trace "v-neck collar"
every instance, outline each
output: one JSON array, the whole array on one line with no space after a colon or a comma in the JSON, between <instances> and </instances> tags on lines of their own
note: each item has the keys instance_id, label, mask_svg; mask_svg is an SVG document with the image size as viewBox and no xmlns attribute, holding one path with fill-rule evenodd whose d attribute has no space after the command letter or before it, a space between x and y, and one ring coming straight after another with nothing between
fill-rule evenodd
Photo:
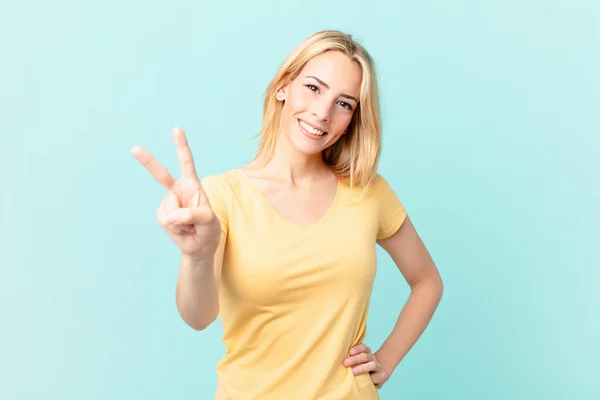
<instances>
[{"instance_id":1,"label":"v-neck collar","mask_svg":"<svg viewBox=\"0 0 600 400\"><path fill-rule=\"evenodd\" d=\"M263 194L247 174L240 168L234 170L241 175L243 180L264 204L269 211L276 216L276 218L296 229L307 231L312 230L325 223L330 218L338 204L342 189L342 183L338 180L334 197L332 202L325 213L315 222L307 226L301 225L286 218L281 215L270 202L267 197Z\"/></svg>"}]
</instances>

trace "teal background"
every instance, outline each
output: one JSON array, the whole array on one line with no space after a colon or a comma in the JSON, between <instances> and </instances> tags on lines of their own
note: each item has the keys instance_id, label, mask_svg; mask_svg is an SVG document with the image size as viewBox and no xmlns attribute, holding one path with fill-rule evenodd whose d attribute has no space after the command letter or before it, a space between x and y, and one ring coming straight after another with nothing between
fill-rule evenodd
<instances>
[{"instance_id":1,"label":"teal background","mask_svg":"<svg viewBox=\"0 0 600 400\"><path fill-rule=\"evenodd\" d=\"M397 191L441 271L446 291L433 321L381 392L382 399L600 399L599 257L600 3L593 1L320 2L241 1L85 2L2 1L0 8L0 121L2 170L0 280L0 399L211 399L215 388L214 366L223 353L220 322L199 333L185 326L174 306L179 254L153 216L165 192L128 152L134 143L146 147L178 177L179 169L170 129L176 124L186 129L200 174L214 174L250 161L258 141L250 139L260 128L263 92L283 58L310 33L327 28L346 30L367 47L378 64L383 109L384 147L380 171ZM376 349L388 335L410 291L390 259L382 252L369 321L367 344Z\"/></svg>"}]
</instances>

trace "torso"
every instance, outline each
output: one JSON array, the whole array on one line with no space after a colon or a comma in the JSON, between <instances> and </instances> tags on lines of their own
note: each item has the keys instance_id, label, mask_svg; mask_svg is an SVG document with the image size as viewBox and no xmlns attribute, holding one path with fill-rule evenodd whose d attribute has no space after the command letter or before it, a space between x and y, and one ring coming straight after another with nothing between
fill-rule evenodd
<instances>
[{"instance_id":1,"label":"torso","mask_svg":"<svg viewBox=\"0 0 600 400\"><path fill-rule=\"evenodd\" d=\"M245 172L238 168L213 178L211 184L204 186L212 205L222 217L227 237L224 251L220 291L220 314L226 353L217 366L218 385L215 399L224 400L240 398L268 400L296 398L301 392L304 398L319 399L377 400L378 394L368 374L355 375L341 363L350 348L364 340L371 292L376 272L376 240L378 235L387 235L401 224L404 209L381 179L363 195L360 191L340 182L325 179L312 185L312 190L293 190L280 180Z\"/></svg>"}]
</instances>

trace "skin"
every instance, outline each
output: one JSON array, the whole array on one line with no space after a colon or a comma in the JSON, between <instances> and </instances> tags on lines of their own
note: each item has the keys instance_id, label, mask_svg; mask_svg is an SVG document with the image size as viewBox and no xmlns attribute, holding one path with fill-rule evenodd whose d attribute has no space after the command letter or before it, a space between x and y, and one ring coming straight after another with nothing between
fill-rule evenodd
<instances>
[{"instance_id":1,"label":"skin","mask_svg":"<svg viewBox=\"0 0 600 400\"><path fill-rule=\"evenodd\" d=\"M277 92L276 99L283 102L282 127L274 155L266 164L259 160L242 169L254 183L281 216L301 226L311 226L323 216L333 201L337 186L337 179L322 160L321 152L345 134L358 104L362 74L360 65L342 53L333 51L317 56L307 63L297 78ZM218 312L218 291L225 238L221 235L218 221L209 205L195 170L192 155L183 131L176 127L173 134L182 168L182 177L177 181L145 150L138 146L132 147L132 153L168 191L157 212L159 222L182 251L182 260L177 287L177 307L184 320L195 329L202 330L216 319ZM369 374L375 386L381 388L407 353L424 331L441 299L443 286L438 270L408 216L397 233L377 243L388 253L411 288L411 293L400 314L393 330L381 347L375 353L364 342L348 350L348 356L341 362L355 374ZM303 133L298 123L299 119L328 134L316 140Z\"/></svg>"},{"instance_id":2,"label":"skin","mask_svg":"<svg viewBox=\"0 0 600 400\"><path fill-rule=\"evenodd\" d=\"M277 92L276 98L283 102L282 119L282 129L273 158L264 167L262 159L250 164L243 169L280 215L299 225L308 226L318 221L331 205L337 188L337 179L328 167L323 163L321 152L336 142L346 131L358 104L362 74L361 66L340 52L328 52L309 60L297 78ZM308 138L302 133L298 124L299 119L326 133L319 141Z\"/></svg>"}]
</instances>

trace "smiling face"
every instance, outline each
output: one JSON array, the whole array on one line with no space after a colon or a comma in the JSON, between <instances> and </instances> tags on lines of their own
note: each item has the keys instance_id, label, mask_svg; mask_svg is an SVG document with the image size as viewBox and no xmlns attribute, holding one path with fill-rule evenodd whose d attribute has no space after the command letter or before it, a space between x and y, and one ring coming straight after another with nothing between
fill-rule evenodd
<instances>
[{"instance_id":1,"label":"smiling face","mask_svg":"<svg viewBox=\"0 0 600 400\"><path fill-rule=\"evenodd\" d=\"M297 77L275 95L278 101L284 101L281 117L283 132L288 141L299 151L308 155L319 153L336 142L345 133L351 121L358 104L362 78L362 69L358 63L339 51L329 51L315 57L308 61Z\"/></svg>"}]
</instances>

